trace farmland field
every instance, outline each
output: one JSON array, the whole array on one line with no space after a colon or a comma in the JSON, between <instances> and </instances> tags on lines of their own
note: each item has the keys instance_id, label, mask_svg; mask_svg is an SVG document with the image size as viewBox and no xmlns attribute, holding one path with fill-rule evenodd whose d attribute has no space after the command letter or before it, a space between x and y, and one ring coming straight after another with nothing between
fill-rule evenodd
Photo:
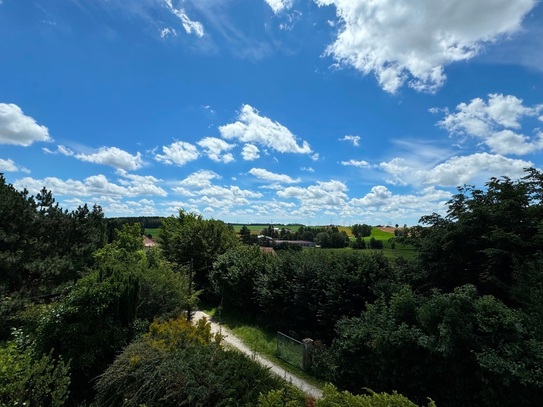
<instances>
[{"instance_id":1,"label":"farmland field","mask_svg":"<svg viewBox=\"0 0 543 407\"><path fill-rule=\"evenodd\" d=\"M158 234L159 228L145 228L145 230L144 234L147 235L151 235L153 239L157 238Z\"/></svg>"}]
</instances>

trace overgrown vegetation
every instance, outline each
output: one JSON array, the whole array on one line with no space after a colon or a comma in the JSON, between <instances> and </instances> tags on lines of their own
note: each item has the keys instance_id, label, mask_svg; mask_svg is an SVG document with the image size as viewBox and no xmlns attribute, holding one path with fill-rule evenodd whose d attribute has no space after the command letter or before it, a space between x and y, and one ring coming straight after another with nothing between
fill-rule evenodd
<instances>
[{"instance_id":1,"label":"overgrown vegetation","mask_svg":"<svg viewBox=\"0 0 543 407\"><path fill-rule=\"evenodd\" d=\"M543 174L530 168L522 180L491 179L483 190L464 185L450 201L447 216L434 214L421 218L422 225L400 230L389 244L410 244L417 248L417 259L389 259L379 250L281 250L275 254L263 253L258 246L243 245L231 226L184 211L163 221L159 236L163 247L144 251L141 224L124 224L116 229L114 238L106 244L106 222L99 207L63 211L45 188L36 197L17 191L0 176L0 373L0 404L57 406L70 405L125 406L200 405L324 406L338 405L407 406L428 403L428 396L442 406L498 406L539 405L543 391ZM269 376L268 372L236 353L223 350L205 323L191 324L184 316L184 310L194 308L200 291L209 300L236 312L255 324L300 338L313 337L317 346L313 353L313 374L335 386L327 386L322 400L310 400Z\"/></svg>"}]
</instances>

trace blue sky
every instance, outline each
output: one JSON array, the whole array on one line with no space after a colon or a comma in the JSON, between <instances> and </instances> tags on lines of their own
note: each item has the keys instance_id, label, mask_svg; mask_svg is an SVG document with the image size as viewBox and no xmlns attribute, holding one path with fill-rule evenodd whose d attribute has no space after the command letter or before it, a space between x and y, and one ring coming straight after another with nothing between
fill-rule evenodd
<instances>
[{"instance_id":1,"label":"blue sky","mask_svg":"<svg viewBox=\"0 0 543 407\"><path fill-rule=\"evenodd\" d=\"M63 208L72 209L83 203L102 205L106 216L170 215L182 208L229 222L297 222L307 224L416 224L421 215L446 212L446 203L460 184L482 185L492 176L520 177L525 167L543 168L543 6L532 0L411 0L83 0L0 0L0 170L11 184L35 193L44 186L51 190Z\"/></svg>"}]
</instances>

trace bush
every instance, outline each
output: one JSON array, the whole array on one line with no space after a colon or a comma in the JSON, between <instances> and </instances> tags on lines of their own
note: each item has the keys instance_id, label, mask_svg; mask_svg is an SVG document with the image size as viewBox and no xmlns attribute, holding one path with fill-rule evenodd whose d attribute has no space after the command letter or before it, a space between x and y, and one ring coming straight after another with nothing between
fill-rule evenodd
<instances>
[{"instance_id":1,"label":"bush","mask_svg":"<svg viewBox=\"0 0 543 407\"><path fill-rule=\"evenodd\" d=\"M9 342L4 346L0 348L0 406L13 406L20 405L24 406L59 407L64 405L68 397L70 380L68 365L61 359L55 360L49 355L33 358L29 350L19 349L14 342Z\"/></svg>"},{"instance_id":2,"label":"bush","mask_svg":"<svg viewBox=\"0 0 543 407\"><path fill-rule=\"evenodd\" d=\"M259 395L280 387L279 380L271 377L268 370L249 360L241 354L221 348L218 342L218 337L210 334L209 324L202 320L195 326L189 324L183 316L175 320L153 324L148 335L128 346L98 380L96 387L97 392L96 407L115 406L138 407L144 404L148 407L191 406L212 406L255 405Z\"/></svg>"}]
</instances>

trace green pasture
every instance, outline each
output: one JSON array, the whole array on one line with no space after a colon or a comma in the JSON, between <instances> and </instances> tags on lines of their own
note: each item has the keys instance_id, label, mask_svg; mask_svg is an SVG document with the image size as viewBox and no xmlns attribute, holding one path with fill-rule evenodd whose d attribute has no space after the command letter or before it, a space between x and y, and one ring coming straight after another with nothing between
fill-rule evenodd
<instances>
[{"instance_id":1,"label":"green pasture","mask_svg":"<svg viewBox=\"0 0 543 407\"><path fill-rule=\"evenodd\" d=\"M153 239L157 237L160 228L145 228L145 230L144 234L147 235L151 235Z\"/></svg>"}]
</instances>

